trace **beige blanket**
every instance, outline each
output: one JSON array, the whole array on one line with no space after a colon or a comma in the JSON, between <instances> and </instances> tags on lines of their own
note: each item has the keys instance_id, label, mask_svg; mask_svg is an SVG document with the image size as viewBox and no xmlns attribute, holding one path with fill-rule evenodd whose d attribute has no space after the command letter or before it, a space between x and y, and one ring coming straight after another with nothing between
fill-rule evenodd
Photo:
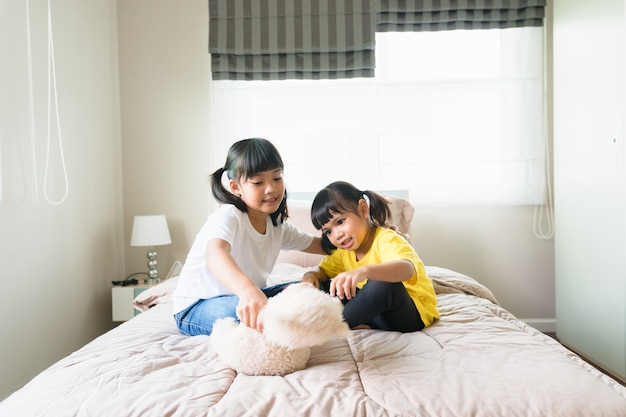
<instances>
[{"instance_id":1,"label":"beige blanket","mask_svg":"<svg viewBox=\"0 0 626 417\"><path fill-rule=\"evenodd\" d=\"M599 372L553 340L521 322L497 304L489 290L469 277L444 269L431 267L427 270L436 285L441 318L425 331L407 334L369 330L352 331L347 340L335 340L314 348L306 369L281 377L256 377L239 375L220 362L207 337L187 337L179 333L171 317L171 304L152 299L154 307L107 333L55 364L0 404L0 416L114 416L288 416L421 416L436 417L457 416L498 417L505 416L626 417L626 388Z\"/></svg>"}]
</instances>

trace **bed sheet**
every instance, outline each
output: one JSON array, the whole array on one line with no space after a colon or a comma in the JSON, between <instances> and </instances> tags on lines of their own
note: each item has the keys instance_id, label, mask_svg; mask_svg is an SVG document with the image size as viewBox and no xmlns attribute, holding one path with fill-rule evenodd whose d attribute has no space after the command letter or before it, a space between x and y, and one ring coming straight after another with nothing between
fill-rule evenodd
<instances>
[{"instance_id":1,"label":"bed sheet","mask_svg":"<svg viewBox=\"0 0 626 417\"><path fill-rule=\"evenodd\" d=\"M52 366L0 404L0 416L334 416L438 416L505 416L626 417L626 388L595 369L552 339L521 322L499 305L488 289L469 277L441 268L430 267L426 270L437 288L441 318L424 331L406 334L368 330L352 331L347 340L334 340L313 348L307 368L282 377L241 375L223 365L213 350L208 336L187 337L179 333L172 319L170 302L162 298L150 309L98 338Z\"/></svg>"}]
</instances>

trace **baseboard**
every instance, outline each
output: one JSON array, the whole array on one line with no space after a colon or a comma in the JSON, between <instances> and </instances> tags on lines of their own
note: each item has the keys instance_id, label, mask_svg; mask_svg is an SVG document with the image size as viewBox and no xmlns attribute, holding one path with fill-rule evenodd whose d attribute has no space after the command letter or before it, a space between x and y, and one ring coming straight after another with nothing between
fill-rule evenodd
<instances>
[{"instance_id":1,"label":"baseboard","mask_svg":"<svg viewBox=\"0 0 626 417\"><path fill-rule=\"evenodd\" d=\"M546 333L556 333L556 319L546 319L534 318L532 319L519 319L527 324L540 331Z\"/></svg>"}]
</instances>

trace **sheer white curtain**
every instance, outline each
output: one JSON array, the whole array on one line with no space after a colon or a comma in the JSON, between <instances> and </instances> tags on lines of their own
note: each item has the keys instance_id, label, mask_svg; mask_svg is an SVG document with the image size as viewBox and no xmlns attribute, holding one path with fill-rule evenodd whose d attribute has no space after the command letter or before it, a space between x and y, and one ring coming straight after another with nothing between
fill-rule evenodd
<instances>
[{"instance_id":1,"label":"sheer white curtain","mask_svg":"<svg viewBox=\"0 0 626 417\"><path fill-rule=\"evenodd\" d=\"M461 31L376 33L376 78L320 81L213 81L213 164L215 168L223 164L228 147L235 141L247 137L266 137L278 147L286 164L285 179L289 191L315 191L336 180L346 180L363 189L407 189L416 206L540 204L544 197L544 167L543 28L526 28Z\"/></svg>"}]
</instances>

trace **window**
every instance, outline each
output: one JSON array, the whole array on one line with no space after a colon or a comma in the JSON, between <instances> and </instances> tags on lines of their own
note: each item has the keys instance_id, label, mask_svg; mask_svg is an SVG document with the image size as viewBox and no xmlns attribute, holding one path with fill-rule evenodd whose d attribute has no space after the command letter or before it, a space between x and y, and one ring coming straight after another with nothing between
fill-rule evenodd
<instances>
[{"instance_id":1,"label":"window","mask_svg":"<svg viewBox=\"0 0 626 417\"><path fill-rule=\"evenodd\" d=\"M407 189L413 203L418 206L468 205L538 204L543 201L544 184L543 28L524 28L463 31L376 33L376 78L366 79L307 81L217 81L213 83L214 167L223 164L227 149L234 141L247 137L267 137L278 147L286 164L285 177L289 191L315 191L336 180L346 180L363 189Z\"/></svg>"}]
</instances>

